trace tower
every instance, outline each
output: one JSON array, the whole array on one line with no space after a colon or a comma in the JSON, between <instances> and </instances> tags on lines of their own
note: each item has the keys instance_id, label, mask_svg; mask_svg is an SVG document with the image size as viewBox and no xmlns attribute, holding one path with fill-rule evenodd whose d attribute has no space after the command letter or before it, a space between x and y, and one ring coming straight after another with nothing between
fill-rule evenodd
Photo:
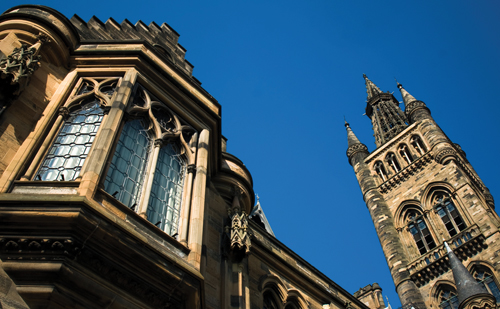
<instances>
[{"instance_id":1,"label":"tower","mask_svg":"<svg viewBox=\"0 0 500 309\"><path fill-rule=\"evenodd\" d=\"M495 252L499 250L499 218L494 209L493 197L474 170L460 146L449 139L433 118L425 103L412 96L401 84L397 83L404 102L404 112L400 109L398 100L391 94L382 92L365 74L364 77L368 96L366 112L372 123L377 148L371 152L357 138L346 122L348 141L347 157L354 170L365 201L373 221L397 290L403 306L452 309L458 309L457 287L454 281L444 243L448 242L454 253L459 257L476 280L500 301L499 283L500 259Z\"/></svg>"}]
</instances>

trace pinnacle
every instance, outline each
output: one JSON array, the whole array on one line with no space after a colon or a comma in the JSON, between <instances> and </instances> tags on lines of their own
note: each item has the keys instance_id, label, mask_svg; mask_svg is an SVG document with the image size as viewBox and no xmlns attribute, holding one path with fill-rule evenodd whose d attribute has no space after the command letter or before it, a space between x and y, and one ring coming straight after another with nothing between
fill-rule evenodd
<instances>
[{"instance_id":1,"label":"pinnacle","mask_svg":"<svg viewBox=\"0 0 500 309\"><path fill-rule=\"evenodd\" d=\"M367 74L363 74L364 80L365 78L365 83L367 90L367 100L369 100L376 95L383 92L365 75Z\"/></svg>"}]
</instances>

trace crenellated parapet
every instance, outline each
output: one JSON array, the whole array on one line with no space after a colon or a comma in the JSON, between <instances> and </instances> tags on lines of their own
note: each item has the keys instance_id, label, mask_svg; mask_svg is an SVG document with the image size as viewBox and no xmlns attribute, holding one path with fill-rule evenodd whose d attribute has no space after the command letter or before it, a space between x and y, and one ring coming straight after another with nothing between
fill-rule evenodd
<instances>
[{"instance_id":1,"label":"crenellated parapet","mask_svg":"<svg viewBox=\"0 0 500 309\"><path fill-rule=\"evenodd\" d=\"M86 44L94 42L105 43L122 42L133 42L142 41L148 43L159 54L174 64L185 73L192 77L193 65L188 62L185 58L186 49L178 43L179 34L172 28L168 24L164 23L160 26L152 21L148 26L140 20L134 24L126 19L119 23L110 17L105 23L94 16L87 22L75 14L70 21L76 29L80 38L81 42Z\"/></svg>"}]
</instances>

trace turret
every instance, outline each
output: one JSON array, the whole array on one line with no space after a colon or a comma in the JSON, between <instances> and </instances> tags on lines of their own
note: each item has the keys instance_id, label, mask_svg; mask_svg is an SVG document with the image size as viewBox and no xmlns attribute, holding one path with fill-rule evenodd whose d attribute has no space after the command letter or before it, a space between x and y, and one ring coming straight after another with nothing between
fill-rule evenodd
<instances>
[{"instance_id":1,"label":"turret","mask_svg":"<svg viewBox=\"0 0 500 309\"><path fill-rule=\"evenodd\" d=\"M405 113L409 124L411 124L424 119L428 119L432 120L431 114L429 110L424 102L416 99L409 93L404 88L398 81L397 86L401 93L405 107Z\"/></svg>"},{"instance_id":2,"label":"turret","mask_svg":"<svg viewBox=\"0 0 500 309\"><path fill-rule=\"evenodd\" d=\"M379 191L378 186L368 166L365 161L369 154L367 147L359 141L347 122L345 122L348 144L347 155L350 163L353 167L366 204L370 213L373 222L381 244L384 249L384 253L399 296L403 306L412 306L416 309L421 309L425 308L424 301L416 285L411 279L407 269L408 261L404 255L405 249L394 226L394 222L393 217L388 205ZM366 88L373 94L378 95L375 88Z\"/></svg>"},{"instance_id":3,"label":"turret","mask_svg":"<svg viewBox=\"0 0 500 309\"><path fill-rule=\"evenodd\" d=\"M350 127L349 123L345 121L345 125L347 133L348 147L346 154L350 163L353 167L357 163L363 161L369 154L367 146L361 143L354 133Z\"/></svg>"}]
</instances>

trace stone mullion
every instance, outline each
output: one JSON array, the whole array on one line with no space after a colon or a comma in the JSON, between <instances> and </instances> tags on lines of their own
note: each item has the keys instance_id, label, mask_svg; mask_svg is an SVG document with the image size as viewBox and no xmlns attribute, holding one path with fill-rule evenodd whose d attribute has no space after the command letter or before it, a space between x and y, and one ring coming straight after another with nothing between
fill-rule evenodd
<instances>
[{"instance_id":1,"label":"stone mullion","mask_svg":"<svg viewBox=\"0 0 500 309\"><path fill-rule=\"evenodd\" d=\"M187 168L188 177L185 186L185 195L183 199L183 204L181 208L180 220L179 225L179 241L186 246L188 245L187 241L189 221L189 218L191 206L191 198L193 186L193 181L196 170L196 164L189 164Z\"/></svg>"},{"instance_id":2,"label":"stone mullion","mask_svg":"<svg viewBox=\"0 0 500 309\"><path fill-rule=\"evenodd\" d=\"M110 107L108 115L105 115L87 158L82 168L79 178L81 177L81 182L79 188L79 195L91 198L93 197L102 177L108 161L112 156L111 151L118 135L120 126L125 114L125 110L131 94L133 86L137 77L137 72L133 69L127 71L125 75L122 79L117 88L117 92Z\"/></svg>"},{"instance_id":3,"label":"stone mullion","mask_svg":"<svg viewBox=\"0 0 500 309\"><path fill-rule=\"evenodd\" d=\"M160 139L154 141L153 151L152 155L148 161L146 172L144 179L144 184L142 190L138 209L139 209L138 213L143 217L147 219L147 209L151 192L151 190L155 174L157 162L159 156L159 152L163 143Z\"/></svg>"}]
</instances>

